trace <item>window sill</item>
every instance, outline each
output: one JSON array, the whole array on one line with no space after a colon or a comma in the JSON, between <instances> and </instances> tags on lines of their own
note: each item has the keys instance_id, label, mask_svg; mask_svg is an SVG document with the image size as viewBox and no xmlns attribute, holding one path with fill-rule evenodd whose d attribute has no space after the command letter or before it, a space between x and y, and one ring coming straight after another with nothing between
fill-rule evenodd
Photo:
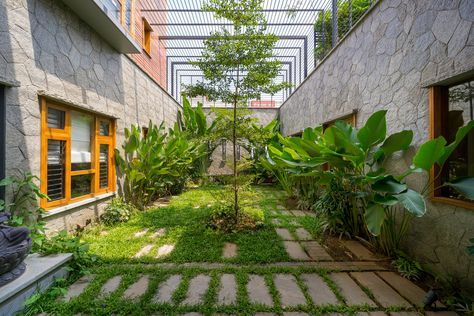
<instances>
[{"instance_id":1,"label":"window sill","mask_svg":"<svg viewBox=\"0 0 474 316\"><path fill-rule=\"evenodd\" d=\"M77 202L47 210L45 214L43 214L42 218L46 218L57 215L70 210L89 204L106 199L112 197L116 195L116 192L109 192L111 193L106 193L98 196L82 200Z\"/></svg>"},{"instance_id":2,"label":"window sill","mask_svg":"<svg viewBox=\"0 0 474 316\"><path fill-rule=\"evenodd\" d=\"M431 197L431 202L446 204L455 206L468 209L474 210L474 202L459 200L451 198L443 197Z\"/></svg>"}]
</instances>

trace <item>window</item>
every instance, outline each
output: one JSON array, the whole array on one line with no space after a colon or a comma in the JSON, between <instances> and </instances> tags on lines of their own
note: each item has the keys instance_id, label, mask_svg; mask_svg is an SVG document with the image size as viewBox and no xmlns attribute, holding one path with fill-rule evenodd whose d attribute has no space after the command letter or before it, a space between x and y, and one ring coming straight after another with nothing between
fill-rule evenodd
<instances>
[{"instance_id":1,"label":"window","mask_svg":"<svg viewBox=\"0 0 474 316\"><path fill-rule=\"evenodd\" d=\"M142 18L143 32L143 48L145 52L149 55L151 54L151 34L153 31L153 29L145 18Z\"/></svg>"},{"instance_id":2,"label":"window","mask_svg":"<svg viewBox=\"0 0 474 316\"><path fill-rule=\"evenodd\" d=\"M355 109L352 113L345 115L342 116L332 120L323 123L323 128L325 129L333 125L337 121L343 121L349 124L354 127L356 126L357 111Z\"/></svg>"},{"instance_id":3,"label":"window","mask_svg":"<svg viewBox=\"0 0 474 316\"><path fill-rule=\"evenodd\" d=\"M473 79L449 86L438 86L430 88L430 95L429 99L430 103L431 128L430 135L433 139L439 136L444 136L449 144L454 141L457 130L468 122L474 119L474 79ZM466 199L461 196L455 191L448 187L438 188L443 182L450 181L456 178L466 176L474 176L474 131L471 130L448 159L445 164L443 170L439 170L439 168L433 168L432 173L433 178L439 175L434 184L435 190L432 197L434 201L443 202L469 208L474 208L474 202Z\"/></svg>"},{"instance_id":4,"label":"window","mask_svg":"<svg viewBox=\"0 0 474 316\"><path fill-rule=\"evenodd\" d=\"M127 30L131 33L132 33L133 19L133 0L123 0L124 5L123 14L123 24Z\"/></svg>"},{"instance_id":5,"label":"window","mask_svg":"<svg viewBox=\"0 0 474 316\"><path fill-rule=\"evenodd\" d=\"M142 137L145 138L149 135L148 134L149 128L147 127L142 127Z\"/></svg>"},{"instance_id":6,"label":"window","mask_svg":"<svg viewBox=\"0 0 474 316\"><path fill-rule=\"evenodd\" d=\"M115 122L111 119L69 107L53 101L42 99L42 125L41 188L51 199L41 201L42 207L47 208L62 206L86 198L109 192L115 192L115 164L113 155L115 144Z\"/></svg>"}]
</instances>

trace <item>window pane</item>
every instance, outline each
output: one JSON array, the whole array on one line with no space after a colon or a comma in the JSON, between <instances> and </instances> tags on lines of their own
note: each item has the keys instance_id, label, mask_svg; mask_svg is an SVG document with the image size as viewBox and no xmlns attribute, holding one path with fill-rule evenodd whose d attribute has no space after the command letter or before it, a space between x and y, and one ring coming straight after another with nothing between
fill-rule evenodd
<instances>
[{"instance_id":1,"label":"window pane","mask_svg":"<svg viewBox=\"0 0 474 316\"><path fill-rule=\"evenodd\" d=\"M53 140L49 139L47 151L48 151L47 162L47 194L51 201L60 200L65 197L64 183L65 175L65 141Z\"/></svg>"},{"instance_id":2,"label":"window pane","mask_svg":"<svg viewBox=\"0 0 474 316\"><path fill-rule=\"evenodd\" d=\"M79 197L84 195L89 194L92 192L91 186L92 182L92 177L91 173L86 175L72 176L71 179L71 196L72 198Z\"/></svg>"},{"instance_id":3,"label":"window pane","mask_svg":"<svg viewBox=\"0 0 474 316\"><path fill-rule=\"evenodd\" d=\"M99 182L100 188L107 188L108 186L108 173L109 167L108 158L109 146L105 144L101 144L100 147L100 155L99 160L100 158L99 175Z\"/></svg>"},{"instance_id":4,"label":"window pane","mask_svg":"<svg viewBox=\"0 0 474 316\"><path fill-rule=\"evenodd\" d=\"M132 19L132 0L125 0L125 25L127 30L131 31Z\"/></svg>"},{"instance_id":5,"label":"window pane","mask_svg":"<svg viewBox=\"0 0 474 316\"><path fill-rule=\"evenodd\" d=\"M71 136L71 171L82 170L86 170L91 169L91 135L93 118L91 116L87 115L77 112L71 112L71 129L72 127Z\"/></svg>"},{"instance_id":6,"label":"window pane","mask_svg":"<svg viewBox=\"0 0 474 316\"><path fill-rule=\"evenodd\" d=\"M65 112L57 109L48 107L47 114L47 124L49 128L64 129L65 121Z\"/></svg>"},{"instance_id":7,"label":"window pane","mask_svg":"<svg viewBox=\"0 0 474 316\"><path fill-rule=\"evenodd\" d=\"M447 128L445 137L449 143L455 140L456 133L459 127L464 125L471 120L473 120L474 86L474 80L449 88L449 110L447 120ZM445 180L451 181L459 177L470 176L474 176L474 130L471 130L450 157L446 163L445 172ZM445 193L450 197L455 198L462 198L457 192L448 188Z\"/></svg>"},{"instance_id":8,"label":"window pane","mask_svg":"<svg viewBox=\"0 0 474 316\"><path fill-rule=\"evenodd\" d=\"M109 136L109 123L105 121L100 121L100 128L99 132L100 136Z\"/></svg>"}]
</instances>

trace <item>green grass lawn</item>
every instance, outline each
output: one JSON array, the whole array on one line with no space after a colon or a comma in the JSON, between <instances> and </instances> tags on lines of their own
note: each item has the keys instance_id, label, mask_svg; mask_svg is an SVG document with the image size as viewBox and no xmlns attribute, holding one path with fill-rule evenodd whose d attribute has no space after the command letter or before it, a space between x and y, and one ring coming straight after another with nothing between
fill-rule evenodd
<instances>
[{"instance_id":1,"label":"green grass lawn","mask_svg":"<svg viewBox=\"0 0 474 316\"><path fill-rule=\"evenodd\" d=\"M253 188L253 193L244 199L243 204L250 205L257 209L265 224L263 228L253 231L226 234L213 230L206 225L214 205L219 202L219 198L224 192L223 187L214 185L191 189L184 193L173 198L167 207L151 208L146 211L134 215L130 221L113 227L95 226L83 235L83 240L90 243L92 252L100 257L105 263L136 263L173 262L177 263L192 262L222 262L245 263L262 263L284 261L291 261L284 249L283 243L276 233L270 218L270 214L284 198L284 193L272 187L266 186L258 186ZM292 217L291 220L281 215L276 217L280 219L281 225L293 231L292 221L298 221L310 231L314 232L317 226L317 219L308 217L302 218ZM231 242L238 245L238 257L231 259L222 259L222 250L225 242ZM174 245L174 249L170 255L160 258L155 258L158 248L166 244ZM153 244L152 250L145 256L138 258L133 257L143 246ZM165 228L166 232L163 236L152 238L153 233L161 228ZM149 229L147 233L140 237L134 237L135 233L145 230Z\"/></svg>"}]
</instances>

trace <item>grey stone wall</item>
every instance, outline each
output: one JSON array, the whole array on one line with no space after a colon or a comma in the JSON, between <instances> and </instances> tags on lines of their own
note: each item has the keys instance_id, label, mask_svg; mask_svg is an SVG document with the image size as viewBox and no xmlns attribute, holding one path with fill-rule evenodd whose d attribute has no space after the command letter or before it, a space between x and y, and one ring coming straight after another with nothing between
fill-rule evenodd
<instances>
[{"instance_id":1,"label":"grey stone wall","mask_svg":"<svg viewBox=\"0 0 474 316\"><path fill-rule=\"evenodd\" d=\"M20 170L39 175L40 169L40 111L38 90L65 99L75 104L117 117L117 148L123 142L123 129L131 124L148 125L149 119L158 124L164 121L170 126L174 124L179 106L171 97L125 55L118 53L60 1L50 0L0 0L0 79L18 83L16 87L8 88L6 92L7 118L7 172L10 176ZM63 214L54 217L51 224L56 230L62 227L73 228L76 224L83 225L91 213L98 210L92 206L67 212L75 215L64 221Z\"/></svg>"},{"instance_id":2,"label":"grey stone wall","mask_svg":"<svg viewBox=\"0 0 474 316\"><path fill-rule=\"evenodd\" d=\"M311 74L306 80L281 107L280 114L284 134L288 135L296 133L309 126L314 126L351 112L355 109L359 110L357 121L359 125L375 110L386 109L390 132L411 128L415 134L414 144L427 140L429 131L428 94L426 86L474 73L474 0L437 1L433 0L381 0L372 10ZM474 261L467 256L464 250L468 243L468 239L474 237L474 211L437 203L429 203L427 216L413 221L406 246L416 257L436 272L454 276L460 280L462 285L474 291ZM397 159L394 168L405 168L410 159ZM413 177L409 180L416 186L420 186L424 179ZM407 155L413 155L414 148Z\"/></svg>"}]
</instances>

